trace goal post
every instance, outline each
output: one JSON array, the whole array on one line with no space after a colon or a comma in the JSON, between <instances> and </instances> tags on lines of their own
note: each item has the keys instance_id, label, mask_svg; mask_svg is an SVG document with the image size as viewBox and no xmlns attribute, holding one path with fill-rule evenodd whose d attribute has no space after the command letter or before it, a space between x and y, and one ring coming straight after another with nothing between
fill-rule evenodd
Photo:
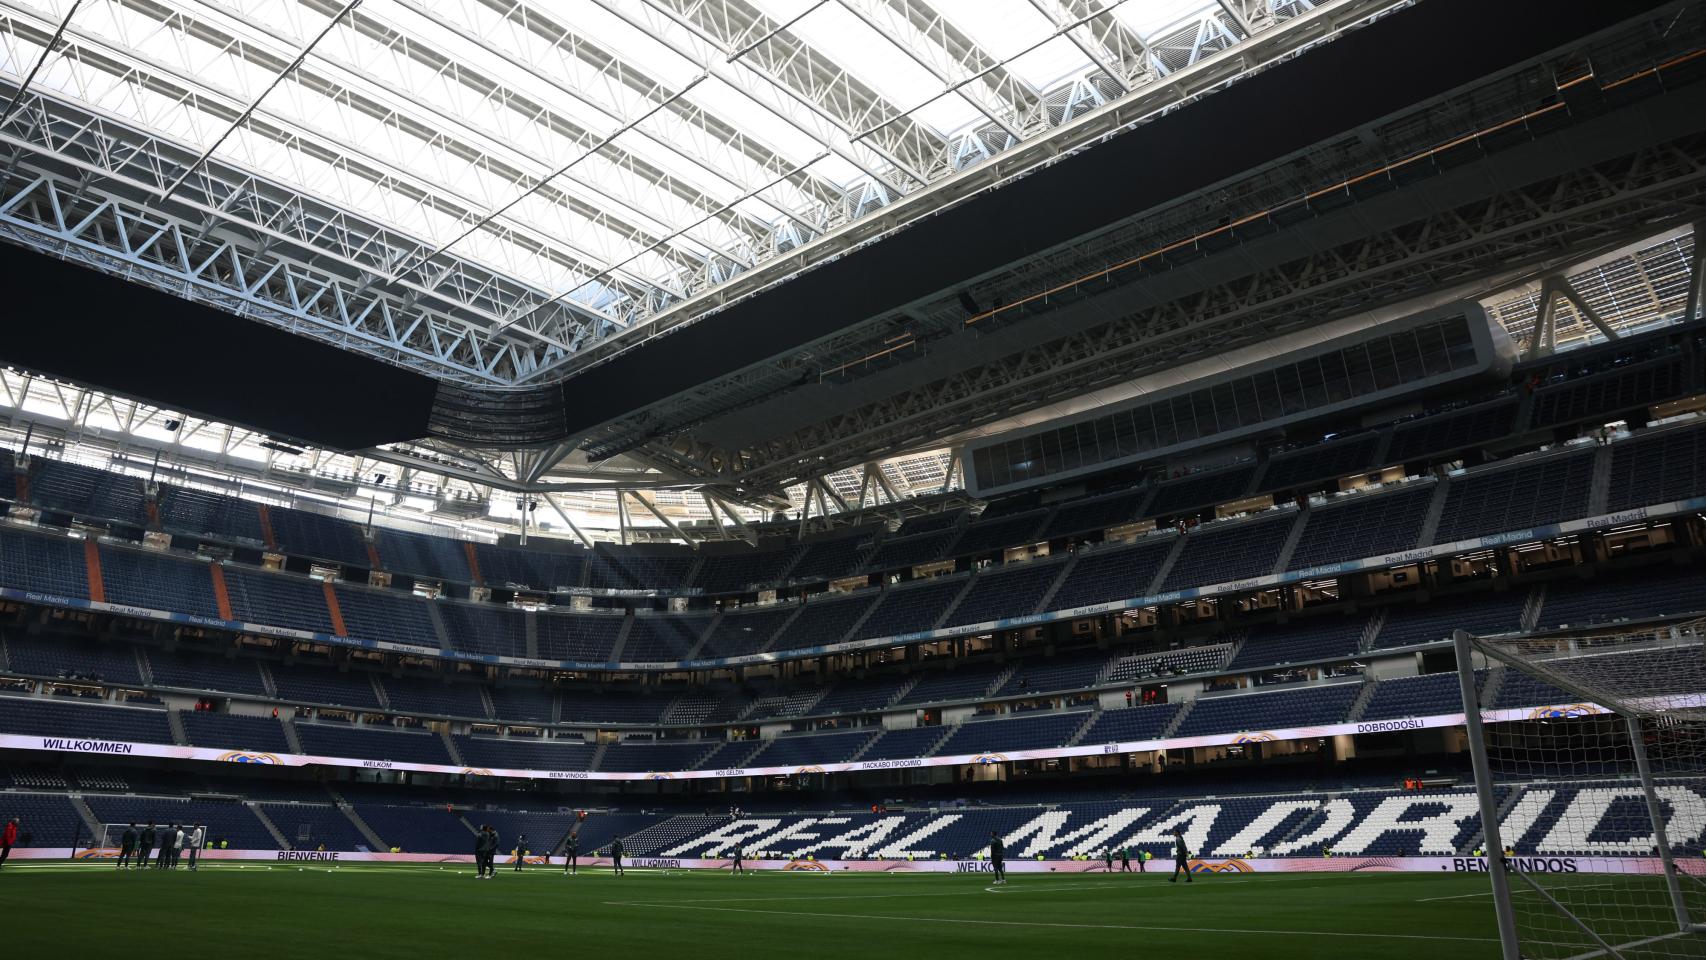
<instances>
[{"instance_id":1,"label":"goal post","mask_svg":"<svg viewBox=\"0 0 1706 960\"><path fill-rule=\"evenodd\" d=\"M1476 637L1460 630L1453 636L1480 817L1480 859L1469 861L1487 871L1504 960L1624 960L1706 956L1706 730L1706 620L1596 632Z\"/></svg>"}]
</instances>

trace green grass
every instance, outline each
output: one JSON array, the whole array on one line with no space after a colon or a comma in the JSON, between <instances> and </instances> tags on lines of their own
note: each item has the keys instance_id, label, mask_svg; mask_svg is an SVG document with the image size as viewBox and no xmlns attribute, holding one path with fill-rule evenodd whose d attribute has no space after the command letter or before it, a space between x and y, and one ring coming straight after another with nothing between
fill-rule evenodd
<instances>
[{"instance_id":1,"label":"green grass","mask_svg":"<svg viewBox=\"0 0 1706 960\"><path fill-rule=\"evenodd\" d=\"M476 882L468 870L431 866L205 865L199 873L117 872L106 866L14 862L0 871L0 911L8 956L172 957L467 958L507 951L620 949L624 959L756 957L791 951L810 957L1036 958L1070 951L1103 956L1225 955L1282 958L1494 958L1498 953L1484 876L1382 874L1209 876L1171 886L1162 875L1015 876L997 889L984 876L763 874L741 879L723 874L589 871L574 879L545 868Z\"/></svg>"}]
</instances>

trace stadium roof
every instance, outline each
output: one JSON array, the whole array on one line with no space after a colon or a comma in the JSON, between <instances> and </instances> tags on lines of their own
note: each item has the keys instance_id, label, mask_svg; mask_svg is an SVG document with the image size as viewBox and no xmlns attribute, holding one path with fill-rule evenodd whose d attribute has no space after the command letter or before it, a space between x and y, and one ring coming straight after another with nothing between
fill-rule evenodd
<instances>
[{"instance_id":1,"label":"stadium roof","mask_svg":"<svg viewBox=\"0 0 1706 960\"><path fill-rule=\"evenodd\" d=\"M620 501L610 488L664 493L708 517L828 506L884 482L896 497L954 487L956 440L1148 384L1155 375L1432 292L1484 298L1617 249L1653 247L1652 269L1670 274L1693 253L1675 219L1697 186L1650 121L1636 137L1599 135L1592 103L1559 126L1558 95L1583 56L1620 93L1697 43L1703 18L1678 3L1576 8L1535 17L1543 4L1429 0L580 0L572 4L487 0L0 0L0 239L0 268L35 281L11 286L13 311L60 321L13 324L0 359L67 384L348 458L342 472L358 479L378 464L474 488ZM1646 268L1601 271L1619 291L1600 313L1638 323L1679 310ZM1615 169L1580 176L1612 142L1654 151L1658 180ZM1531 290L1496 311L1513 333L1534 326ZM1535 237L1498 232L1505 204L1536 213ZM1607 176L1632 179L1615 204L1584 208ZM1486 221L1470 247L1440 227ZM1547 150L1507 149L1548 135Z\"/></svg>"},{"instance_id":2,"label":"stadium roof","mask_svg":"<svg viewBox=\"0 0 1706 960\"><path fill-rule=\"evenodd\" d=\"M307 308L286 314L336 330L346 347L366 349L441 377L480 383L523 383L563 373L585 354L735 276L1094 110L1293 21L1318 20L1316 6L1368 12L1396 5L1356 0L585 0L569 5L509 0L9 0L0 6L0 77L30 86L6 114L38 109L80 128L93 123L137 153L116 169L145 188L154 209L286 247L299 283L347 297L364 286L396 295L389 326ZM72 157L71 144L38 139L29 146Z\"/></svg>"}]
</instances>

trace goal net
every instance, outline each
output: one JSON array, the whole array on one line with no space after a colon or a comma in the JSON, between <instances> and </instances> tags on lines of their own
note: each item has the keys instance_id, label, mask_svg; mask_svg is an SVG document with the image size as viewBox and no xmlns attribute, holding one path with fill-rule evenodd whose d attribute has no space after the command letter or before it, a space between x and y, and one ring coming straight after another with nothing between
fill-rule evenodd
<instances>
[{"instance_id":1,"label":"goal net","mask_svg":"<svg viewBox=\"0 0 1706 960\"><path fill-rule=\"evenodd\" d=\"M1482 822L1474 863L1489 873L1505 960L1706 957L1706 653L1706 619L1677 624L1545 636L1456 637L1459 673Z\"/></svg>"}]
</instances>

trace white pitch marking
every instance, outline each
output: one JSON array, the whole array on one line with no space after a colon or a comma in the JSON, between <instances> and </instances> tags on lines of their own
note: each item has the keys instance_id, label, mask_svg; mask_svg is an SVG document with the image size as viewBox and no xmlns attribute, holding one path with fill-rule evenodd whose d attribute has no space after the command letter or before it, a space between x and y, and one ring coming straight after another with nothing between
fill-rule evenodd
<instances>
[{"instance_id":1,"label":"white pitch marking","mask_svg":"<svg viewBox=\"0 0 1706 960\"><path fill-rule=\"evenodd\" d=\"M880 915L777 910L635 902L606 902L606 905L667 907L675 909L800 917L897 921L903 922L1073 929L1124 930L1272 936L1301 936L1364 939L1497 943L1493 938L1385 933L1242 928L1197 927L1157 925L1096 924Z\"/></svg>"}]
</instances>

